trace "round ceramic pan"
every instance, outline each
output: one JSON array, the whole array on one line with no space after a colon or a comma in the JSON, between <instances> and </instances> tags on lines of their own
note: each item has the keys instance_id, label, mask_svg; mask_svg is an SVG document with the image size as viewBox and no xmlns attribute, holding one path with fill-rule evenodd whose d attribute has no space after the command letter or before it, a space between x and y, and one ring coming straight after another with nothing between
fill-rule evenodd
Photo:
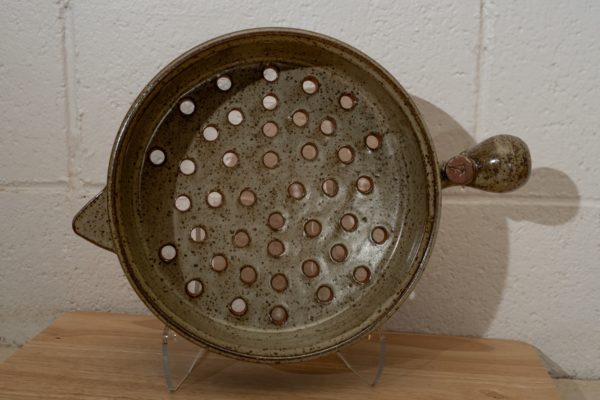
<instances>
[{"instance_id":1,"label":"round ceramic pan","mask_svg":"<svg viewBox=\"0 0 600 400\"><path fill-rule=\"evenodd\" d=\"M164 322L191 341L230 356L254 361L277 362L300 360L331 352L376 328L398 308L421 274L436 235L441 187L458 184L499 192L515 189L526 181L531 166L526 144L513 136L497 136L439 166L429 135L410 96L391 75L369 57L343 43L318 34L288 29L257 29L230 34L198 46L172 62L147 85L129 110L118 133L110 160L107 187L74 218L74 230L82 236L117 253L129 281L144 303Z\"/></svg>"}]
</instances>

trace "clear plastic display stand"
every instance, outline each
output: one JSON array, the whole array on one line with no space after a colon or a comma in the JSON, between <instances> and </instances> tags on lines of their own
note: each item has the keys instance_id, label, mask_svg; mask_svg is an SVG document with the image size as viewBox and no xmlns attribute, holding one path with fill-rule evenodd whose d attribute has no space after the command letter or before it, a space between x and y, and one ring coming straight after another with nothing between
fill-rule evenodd
<instances>
[{"instance_id":1,"label":"clear plastic display stand","mask_svg":"<svg viewBox=\"0 0 600 400\"><path fill-rule=\"evenodd\" d=\"M385 336L382 330L376 330L354 344L347 346L335 353L317 360L312 360L290 364L261 364L238 361L221 356L193 344L165 326L163 331L162 344L162 363L166 386L169 392L177 392L186 382L195 381L200 382L204 379L214 379L215 374L227 374L228 369L233 370L236 364L244 364L254 369L264 369L265 374L281 374L277 379L284 379L289 378L291 374L301 374L303 381L310 384L310 379L320 380L325 376L328 380L332 374L348 374L370 386L376 386L381 378L385 363Z\"/></svg>"}]
</instances>

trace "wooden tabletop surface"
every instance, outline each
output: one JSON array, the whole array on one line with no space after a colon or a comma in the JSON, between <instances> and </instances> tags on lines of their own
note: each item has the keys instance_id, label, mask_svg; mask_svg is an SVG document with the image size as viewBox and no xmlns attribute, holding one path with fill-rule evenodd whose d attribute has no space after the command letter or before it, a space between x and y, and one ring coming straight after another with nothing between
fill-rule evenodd
<instances>
[{"instance_id":1,"label":"wooden tabletop surface","mask_svg":"<svg viewBox=\"0 0 600 400\"><path fill-rule=\"evenodd\" d=\"M153 317L102 313L68 313L60 317L48 328L0 365L0 399L129 399L274 399L281 400L304 399L389 399L492 400L503 399L558 400L556 389L535 350L527 344L513 341L396 333L386 333L386 365L380 384L373 388L359 379L346 368L336 356L329 356L313 361L286 365L270 366L235 361L212 354L198 365L191 376L174 395L166 390L163 376L161 350L162 324ZM362 340L344 353L360 371L367 372L378 360L372 344ZM181 343L173 360L194 356Z\"/></svg>"}]
</instances>

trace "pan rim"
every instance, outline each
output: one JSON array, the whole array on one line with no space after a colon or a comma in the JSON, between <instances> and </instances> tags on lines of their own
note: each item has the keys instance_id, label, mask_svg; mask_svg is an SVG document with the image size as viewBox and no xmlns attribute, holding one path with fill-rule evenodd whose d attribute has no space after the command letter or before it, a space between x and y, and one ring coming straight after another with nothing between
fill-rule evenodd
<instances>
[{"instance_id":1,"label":"pan rim","mask_svg":"<svg viewBox=\"0 0 600 400\"><path fill-rule=\"evenodd\" d=\"M187 339L196 344L221 354L241 360L269 363L277 363L299 361L319 357L337 350L357 340L377 328L391 317L407 298L422 275L435 242L440 216L441 185L437 159L430 134L416 105L409 94L389 72L370 57L349 45L338 40L322 34L300 29L275 27L277 28L257 28L238 31L217 37L192 48L175 59L162 69L142 90L130 107L123 120L114 143L109 163L107 185L108 213L115 251L127 278L140 299L157 318ZM377 313L375 318L366 319L353 334L325 347L313 351L288 355L277 355L249 354L224 347L191 333L154 304L141 290L131 270L131 265L136 263L127 257L127 242L123 236L125 231L118 219L118 199L116 195L118 180L118 161L122 150L125 137L131 133L130 127L137 112L156 86L178 66L197 54L238 38L252 36L258 37L271 35L292 36L318 41L327 46L332 46L368 64L371 69L377 72L404 101L404 105L414 120L415 135L419 143L427 171L428 213L423 233L415 259L411 267L414 271L407 285L387 308Z\"/></svg>"}]
</instances>

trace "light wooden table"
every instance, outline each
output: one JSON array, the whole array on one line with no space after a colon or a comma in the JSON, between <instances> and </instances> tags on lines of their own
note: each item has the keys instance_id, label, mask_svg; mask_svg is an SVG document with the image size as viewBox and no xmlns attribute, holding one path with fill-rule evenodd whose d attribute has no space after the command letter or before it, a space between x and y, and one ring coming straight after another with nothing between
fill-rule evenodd
<instances>
[{"instance_id":1,"label":"light wooden table","mask_svg":"<svg viewBox=\"0 0 600 400\"><path fill-rule=\"evenodd\" d=\"M557 400L558 396L554 385L533 348L527 344L511 341L393 333L386 334L387 342L386 365L380 384L373 388L358 379L344 368L336 357L327 357L314 361L283 366L268 366L239 362L216 356L209 362L199 365L189 380L174 394L169 394L164 385L160 347L162 325L154 317L98 313L67 313L0 365L0 399L171 399L314 399L388 399L493 400L502 399Z\"/></svg>"}]
</instances>

